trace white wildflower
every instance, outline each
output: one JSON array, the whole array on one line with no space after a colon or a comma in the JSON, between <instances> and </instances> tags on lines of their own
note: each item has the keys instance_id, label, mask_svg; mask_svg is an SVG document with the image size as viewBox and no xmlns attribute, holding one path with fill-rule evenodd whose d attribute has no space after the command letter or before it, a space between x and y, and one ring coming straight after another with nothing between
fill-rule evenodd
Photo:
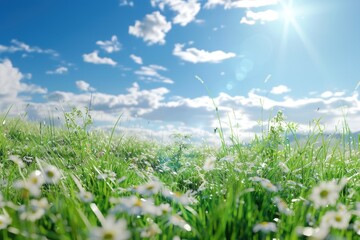
<instances>
[{"instance_id":1,"label":"white wildflower","mask_svg":"<svg viewBox=\"0 0 360 240\"><path fill-rule=\"evenodd\" d=\"M257 176L251 177L248 179L254 182L259 182L264 181L264 179L260 177Z\"/></svg>"},{"instance_id":2,"label":"white wildflower","mask_svg":"<svg viewBox=\"0 0 360 240\"><path fill-rule=\"evenodd\" d=\"M42 171L36 170L34 171L30 174L28 178L28 182L29 182L34 185L39 186L39 187L44 184L44 179L41 172Z\"/></svg>"},{"instance_id":3,"label":"white wildflower","mask_svg":"<svg viewBox=\"0 0 360 240\"><path fill-rule=\"evenodd\" d=\"M45 210L47 210L49 207L50 206L48 201L47 198L41 198L40 200L34 199L33 198L30 202L30 205L34 208L41 208Z\"/></svg>"},{"instance_id":4,"label":"white wildflower","mask_svg":"<svg viewBox=\"0 0 360 240\"><path fill-rule=\"evenodd\" d=\"M178 215L174 214L169 217L169 223L174 224L172 225L178 226L186 230L187 231L191 231L191 226L182 218Z\"/></svg>"},{"instance_id":5,"label":"white wildflower","mask_svg":"<svg viewBox=\"0 0 360 240\"><path fill-rule=\"evenodd\" d=\"M206 159L203 167L204 170L207 171L213 170L215 167L216 159L214 157L210 157Z\"/></svg>"},{"instance_id":6,"label":"white wildflower","mask_svg":"<svg viewBox=\"0 0 360 240\"><path fill-rule=\"evenodd\" d=\"M359 235L360 235L360 221L358 220L354 222L353 227L354 231Z\"/></svg>"},{"instance_id":7,"label":"white wildflower","mask_svg":"<svg viewBox=\"0 0 360 240\"><path fill-rule=\"evenodd\" d=\"M277 230L276 224L273 222L262 222L257 224L253 227L253 231L256 232L260 232L258 231L265 233L272 232L276 232Z\"/></svg>"},{"instance_id":8,"label":"white wildflower","mask_svg":"<svg viewBox=\"0 0 360 240\"><path fill-rule=\"evenodd\" d=\"M185 194L183 194L179 192L171 192L170 190L166 189L162 192L164 196L169 198L176 202L181 204L184 205L194 204L198 202L197 201L194 196L197 193L189 189Z\"/></svg>"},{"instance_id":9,"label":"white wildflower","mask_svg":"<svg viewBox=\"0 0 360 240\"><path fill-rule=\"evenodd\" d=\"M267 179L262 179L264 180L260 181L260 183L262 186L262 187L271 192L277 192L278 190L278 188Z\"/></svg>"},{"instance_id":10,"label":"white wildflower","mask_svg":"<svg viewBox=\"0 0 360 240\"><path fill-rule=\"evenodd\" d=\"M124 197L119 199L113 200L111 201L119 203L111 210L115 212L121 211L119 212L127 212L128 214L135 215L148 214L156 216L162 215L159 209L154 204L152 199L145 199L141 198L141 199L136 196L131 196L129 197Z\"/></svg>"},{"instance_id":11,"label":"white wildflower","mask_svg":"<svg viewBox=\"0 0 360 240\"><path fill-rule=\"evenodd\" d=\"M83 190L79 192L78 195L79 198L82 202L87 203L92 202L94 198L93 194L90 192Z\"/></svg>"},{"instance_id":12,"label":"white wildflower","mask_svg":"<svg viewBox=\"0 0 360 240\"><path fill-rule=\"evenodd\" d=\"M318 186L314 187L311 194L309 198L313 201L315 208L324 207L328 205L334 205L338 199L339 197L339 188L335 181L331 181L329 182L323 182L318 185Z\"/></svg>"},{"instance_id":13,"label":"white wildflower","mask_svg":"<svg viewBox=\"0 0 360 240\"><path fill-rule=\"evenodd\" d=\"M163 204L163 203L158 206L158 207L160 214L161 215L165 215L169 214L172 210L171 206L169 206L171 205L167 203Z\"/></svg>"},{"instance_id":14,"label":"white wildflower","mask_svg":"<svg viewBox=\"0 0 360 240\"><path fill-rule=\"evenodd\" d=\"M123 240L130 239L131 235L131 234L127 227L127 223L124 219L116 220L114 216L110 215L105 220L102 224L102 227L96 227L92 229L91 228L89 239L94 240Z\"/></svg>"},{"instance_id":15,"label":"white wildflower","mask_svg":"<svg viewBox=\"0 0 360 240\"><path fill-rule=\"evenodd\" d=\"M349 212L345 211L329 211L325 213L325 214L322 218L321 222L321 226L334 227L332 228L341 229L347 229L348 226L351 219L351 215Z\"/></svg>"},{"instance_id":16,"label":"white wildflower","mask_svg":"<svg viewBox=\"0 0 360 240\"><path fill-rule=\"evenodd\" d=\"M45 215L46 211L49 207L49 204L47 199L45 198L39 199L41 200L33 199L31 200L29 205L27 206L23 205L18 209L20 213L20 219L25 220L32 222L34 222L40 219Z\"/></svg>"},{"instance_id":17,"label":"white wildflower","mask_svg":"<svg viewBox=\"0 0 360 240\"><path fill-rule=\"evenodd\" d=\"M9 216L1 214L0 217L0 230L5 229L11 224L12 220Z\"/></svg>"},{"instance_id":18,"label":"white wildflower","mask_svg":"<svg viewBox=\"0 0 360 240\"><path fill-rule=\"evenodd\" d=\"M163 233L162 232L158 225L155 223L151 223L151 225L150 226L145 228L141 231L140 236L143 238L152 238L159 234Z\"/></svg>"},{"instance_id":19,"label":"white wildflower","mask_svg":"<svg viewBox=\"0 0 360 240\"><path fill-rule=\"evenodd\" d=\"M279 164L279 168L281 169L283 173L288 173L290 170L285 163L281 162Z\"/></svg>"},{"instance_id":20,"label":"white wildflower","mask_svg":"<svg viewBox=\"0 0 360 240\"><path fill-rule=\"evenodd\" d=\"M101 173L96 177L100 180L105 180L107 179L111 181L115 181L116 179L116 173L110 170L104 170L104 173Z\"/></svg>"},{"instance_id":21,"label":"white wildflower","mask_svg":"<svg viewBox=\"0 0 360 240\"><path fill-rule=\"evenodd\" d=\"M289 208L286 202L282 199L279 197L277 195L274 199L274 203L277 205L279 212L285 215L292 215L293 213L294 212L290 209Z\"/></svg>"},{"instance_id":22,"label":"white wildflower","mask_svg":"<svg viewBox=\"0 0 360 240\"><path fill-rule=\"evenodd\" d=\"M61 174L57 167L50 165L45 168L44 169L43 176L46 183L55 184L60 180L61 176Z\"/></svg>"},{"instance_id":23,"label":"white wildflower","mask_svg":"<svg viewBox=\"0 0 360 240\"><path fill-rule=\"evenodd\" d=\"M18 156L14 155L10 155L8 159L15 163L17 165L19 166L17 167L24 168L25 166L25 164L22 159Z\"/></svg>"},{"instance_id":24,"label":"white wildflower","mask_svg":"<svg viewBox=\"0 0 360 240\"><path fill-rule=\"evenodd\" d=\"M324 226L326 227L322 226L324 227L316 228L315 227L314 231L310 237L309 235L309 239L314 240L321 240L326 239L327 235L328 237L329 231L330 231L328 227Z\"/></svg>"},{"instance_id":25,"label":"white wildflower","mask_svg":"<svg viewBox=\"0 0 360 240\"><path fill-rule=\"evenodd\" d=\"M153 180L149 182L142 185L141 185L134 187L134 191L142 195L145 195L150 196L156 194L160 191L162 187L162 183L160 181L156 180Z\"/></svg>"},{"instance_id":26,"label":"white wildflower","mask_svg":"<svg viewBox=\"0 0 360 240\"><path fill-rule=\"evenodd\" d=\"M41 193L40 186L38 185L36 185L29 181L25 180L19 180L14 183L14 187L17 189L21 190L21 193L23 198L27 198L30 196L38 197Z\"/></svg>"},{"instance_id":27,"label":"white wildflower","mask_svg":"<svg viewBox=\"0 0 360 240\"><path fill-rule=\"evenodd\" d=\"M359 217L360 217L360 202L357 202L356 205L355 210L352 211L353 214Z\"/></svg>"}]
</instances>

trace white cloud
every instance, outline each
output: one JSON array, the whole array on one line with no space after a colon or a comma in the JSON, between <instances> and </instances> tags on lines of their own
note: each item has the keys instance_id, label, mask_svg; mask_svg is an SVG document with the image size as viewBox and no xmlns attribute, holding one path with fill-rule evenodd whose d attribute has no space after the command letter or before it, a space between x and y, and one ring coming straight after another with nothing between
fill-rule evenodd
<instances>
[{"instance_id":1,"label":"white cloud","mask_svg":"<svg viewBox=\"0 0 360 240\"><path fill-rule=\"evenodd\" d=\"M168 31L170 31L171 27L171 22L167 22L165 16L161 15L161 13L157 11L150 14L147 14L144 19L143 22L137 20L134 26L130 26L129 29L129 34L133 35L137 37L141 38L150 45L157 44L165 44L165 38Z\"/></svg>"},{"instance_id":2,"label":"white cloud","mask_svg":"<svg viewBox=\"0 0 360 240\"><path fill-rule=\"evenodd\" d=\"M96 90L96 89L90 86L90 84L82 80L78 80L80 81L76 81L76 85L79 90L87 92L91 92Z\"/></svg>"},{"instance_id":3,"label":"white cloud","mask_svg":"<svg viewBox=\"0 0 360 240\"><path fill-rule=\"evenodd\" d=\"M250 10L246 12L246 16L241 19L240 23L248 24L249 25L253 25L257 22L259 21L262 23L264 23L270 21L274 21L278 19L279 19L279 14L277 11L273 10L269 10L257 12L254 12Z\"/></svg>"},{"instance_id":4,"label":"white cloud","mask_svg":"<svg viewBox=\"0 0 360 240\"><path fill-rule=\"evenodd\" d=\"M96 64L106 64L114 66L117 65L117 62L116 62L110 58L105 57L103 58L99 57L98 54L99 53L98 51L94 51L94 52L87 54L83 54L83 60L86 62Z\"/></svg>"},{"instance_id":5,"label":"white cloud","mask_svg":"<svg viewBox=\"0 0 360 240\"><path fill-rule=\"evenodd\" d=\"M135 63L142 65L143 63L143 62L142 58L133 54L131 54L130 57Z\"/></svg>"},{"instance_id":6,"label":"white cloud","mask_svg":"<svg viewBox=\"0 0 360 240\"><path fill-rule=\"evenodd\" d=\"M118 40L116 35L113 35L111 39L111 40L104 41L100 41L100 40L95 43L100 46L103 50L109 53L114 53L112 52L120 51L121 47L121 45L119 41Z\"/></svg>"},{"instance_id":7,"label":"white cloud","mask_svg":"<svg viewBox=\"0 0 360 240\"><path fill-rule=\"evenodd\" d=\"M209 52L205 50L201 50L194 48L188 48L184 50L183 51L184 44L175 44L175 46L173 50L173 55L174 55L181 58L182 60L194 63L206 63L204 62L217 63L221 62L224 60L235 57L236 55L235 53L229 52L227 53L219 50L211 52Z\"/></svg>"},{"instance_id":8,"label":"white cloud","mask_svg":"<svg viewBox=\"0 0 360 240\"><path fill-rule=\"evenodd\" d=\"M270 92L271 93L277 95L283 94L291 91L291 89L284 85L278 85L280 86L273 87Z\"/></svg>"},{"instance_id":9,"label":"white cloud","mask_svg":"<svg viewBox=\"0 0 360 240\"><path fill-rule=\"evenodd\" d=\"M128 6L133 7L134 6L134 2L129 0L120 0L120 6Z\"/></svg>"},{"instance_id":10,"label":"white cloud","mask_svg":"<svg viewBox=\"0 0 360 240\"><path fill-rule=\"evenodd\" d=\"M206 4L205 3L205 8L212 8L218 6L224 6L225 9L240 8L249 8L262 7L271 5L275 5L279 3L279 0L208 0Z\"/></svg>"},{"instance_id":11,"label":"white cloud","mask_svg":"<svg viewBox=\"0 0 360 240\"><path fill-rule=\"evenodd\" d=\"M321 96L323 98L329 98L333 96L333 93L330 91L326 91L322 93Z\"/></svg>"},{"instance_id":12,"label":"white cloud","mask_svg":"<svg viewBox=\"0 0 360 240\"><path fill-rule=\"evenodd\" d=\"M51 74L49 75L58 74L60 75L68 72L68 68L64 67L60 67L58 68L53 71L52 70L46 71L46 74Z\"/></svg>"},{"instance_id":13,"label":"white cloud","mask_svg":"<svg viewBox=\"0 0 360 240\"><path fill-rule=\"evenodd\" d=\"M51 49L42 49L36 46L31 46L25 43L19 41L15 39L14 39L12 40L11 41L12 45L8 46L0 45L0 54L3 52L7 52L11 53L18 52L35 53L44 54L48 54L56 57L60 55L55 51Z\"/></svg>"},{"instance_id":14,"label":"white cloud","mask_svg":"<svg viewBox=\"0 0 360 240\"><path fill-rule=\"evenodd\" d=\"M169 84L173 84L175 82L169 78L163 76L158 72L161 71L167 71L167 69L165 67L157 65L150 65L148 66L142 66L139 70L135 71L135 74L139 76L141 80L152 82L160 82Z\"/></svg>"},{"instance_id":15,"label":"white cloud","mask_svg":"<svg viewBox=\"0 0 360 240\"><path fill-rule=\"evenodd\" d=\"M0 103L10 99L15 100L18 98L18 93L28 93L35 94L33 93L46 94L47 90L38 86L31 84L23 83L22 81L26 76L21 73L18 68L14 67L9 59L4 59L0 64L0 87L1 85L0 92Z\"/></svg>"},{"instance_id":16,"label":"white cloud","mask_svg":"<svg viewBox=\"0 0 360 240\"><path fill-rule=\"evenodd\" d=\"M327 91L323 92L320 96L323 98L338 97L344 96L345 94L345 92L343 91L334 92L330 91Z\"/></svg>"},{"instance_id":17,"label":"white cloud","mask_svg":"<svg viewBox=\"0 0 360 240\"><path fill-rule=\"evenodd\" d=\"M190 133L201 142L201 137L208 139L213 139L212 142L220 142L218 137L212 130L219 127L218 119L214 116L215 110L214 101L218 108L226 141L232 134L239 135L240 140L251 139L255 133L261 134L261 127L257 123L262 120L266 127L268 117L274 115L278 110L282 110L286 116L288 121L292 121L298 123L300 127L300 133L306 132L309 121L321 118L320 124L325 124L327 132L333 131L335 125L340 124L345 114L351 131L360 131L360 103L359 94L355 92L348 96L343 92L331 92L332 96L325 98L318 96L303 97L296 99L285 97L279 100L275 100L265 95L264 91L253 89L243 96L232 96L225 93L219 93L216 97L202 96L191 98L187 98L179 96L174 96L170 98L164 98L170 92L168 88L142 89L136 82L124 92L116 95L96 92L92 93L92 104L91 115L95 122L113 126L119 114L123 113L129 127L122 125L121 131L128 127L130 134L138 133L143 136L147 135L162 139L175 132ZM57 91L47 95L48 102L39 104L33 102L27 111L32 119L46 118L60 100L64 106L75 106L81 109L89 105L90 96L87 92L78 94L70 92L63 92ZM3 67L7 65L6 75L0 75L0 82L6 76L14 76L10 79L21 79L21 73L7 63L0 65L0 73L4 72ZM152 69L159 71L167 69L161 66L151 65ZM83 85L83 91L91 87L85 82L85 84L77 83L78 86ZM4 102L0 100L0 106L4 106ZM229 116L231 121L232 131L230 127Z\"/></svg>"},{"instance_id":18,"label":"white cloud","mask_svg":"<svg viewBox=\"0 0 360 240\"><path fill-rule=\"evenodd\" d=\"M173 19L173 23L176 24L180 24L181 26L185 26L196 19L196 16L199 12L201 8L201 4L196 1L198 0L151 0L152 7L153 6L159 6L159 8L163 11L165 6L167 6L173 11L177 12L177 14Z\"/></svg>"}]
</instances>

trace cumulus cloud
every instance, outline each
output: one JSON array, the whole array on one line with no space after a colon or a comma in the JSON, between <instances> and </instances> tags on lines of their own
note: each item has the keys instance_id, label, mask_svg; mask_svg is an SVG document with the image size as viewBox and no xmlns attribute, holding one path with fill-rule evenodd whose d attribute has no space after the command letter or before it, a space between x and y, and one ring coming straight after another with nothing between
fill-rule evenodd
<instances>
[{"instance_id":1,"label":"cumulus cloud","mask_svg":"<svg viewBox=\"0 0 360 240\"><path fill-rule=\"evenodd\" d=\"M20 99L19 94L20 93L36 94L34 93L42 94L46 94L47 90L36 85L24 83L22 80L25 79L26 75L22 74L19 69L14 67L12 63L9 59L4 59L0 64L0 102L6 102L9 100L15 101Z\"/></svg>"},{"instance_id":2,"label":"cumulus cloud","mask_svg":"<svg viewBox=\"0 0 360 240\"><path fill-rule=\"evenodd\" d=\"M188 48L184 50L183 49L185 45L183 44L175 44L175 46L173 50L173 55L174 55L182 59L182 60L194 63L207 63L205 62L214 63L218 63L223 61L224 60L235 57L236 55L235 53L229 52L227 53L220 50L217 50L212 52L208 52L208 51L195 48Z\"/></svg>"},{"instance_id":3,"label":"cumulus cloud","mask_svg":"<svg viewBox=\"0 0 360 240\"><path fill-rule=\"evenodd\" d=\"M218 118L214 117L215 110L214 101L217 106L226 140L231 134L238 135L241 140L250 139L257 133L261 134L261 127L257 123L263 119L265 126L268 117L280 109L285 113L288 121L298 123L302 132L306 132L310 120L321 118L321 123L329 127L325 129L328 133L334 130L334 126L340 123L345 113L351 130L360 131L360 100L357 91L349 95L344 92L326 91L332 93L311 95L295 99L287 96L276 100L266 96L264 91L257 89L253 89L243 96L232 96L223 92L212 98L208 96L202 96L191 98L178 96L165 98L170 93L169 89L163 87L159 88L147 89L140 88L140 84L134 83L125 92L118 95L95 92L91 96L87 93L77 93L57 91L47 94L47 102L42 104L32 103L29 115L39 118L46 116L51 108L60 102L67 106L76 106L80 109L92 103L91 113L94 121L113 126L119 114L123 113L129 121L130 135L136 132L156 136L169 136L171 132L179 132L188 133L200 139L202 137L209 140L213 135L214 141L218 140L217 135L213 133L213 129L219 128ZM19 83L22 75L17 69L11 66L9 62L3 62L0 66L0 82L5 76L9 76L5 82ZM90 91L91 86L84 81L76 81L78 88L84 91ZM166 70L163 66L152 65L147 67L159 71ZM6 85L7 91L1 89L0 96L6 93L20 91L12 90ZM138 128L140 121L147 123ZM30 89L18 86L14 89ZM157 75L152 72L148 75ZM4 105L2 100L0 105Z\"/></svg>"},{"instance_id":4,"label":"cumulus cloud","mask_svg":"<svg viewBox=\"0 0 360 240\"><path fill-rule=\"evenodd\" d=\"M161 71L167 71L167 69L165 67L157 65L150 65L148 66L142 66L139 70L135 71L135 74L138 75L141 80L152 82L160 82L169 84L173 84L175 82L174 81L167 77L165 77L158 72Z\"/></svg>"},{"instance_id":5,"label":"cumulus cloud","mask_svg":"<svg viewBox=\"0 0 360 240\"><path fill-rule=\"evenodd\" d=\"M173 19L173 23L176 24L180 24L181 26L185 26L196 19L196 16L199 12L201 8L200 2L199 4L196 0L151 0L152 7L153 6L159 6L160 10L164 10L165 6L169 7L171 10L176 12L177 14Z\"/></svg>"},{"instance_id":6,"label":"cumulus cloud","mask_svg":"<svg viewBox=\"0 0 360 240\"><path fill-rule=\"evenodd\" d=\"M165 16L161 15L162 14L158 11L146 15L142 22L137 20L134 26L130 26L129 29L129 34L133 35L137 37L141 38L150 45L157 44L165 44L165 39L167 32L169 32L171 28L171 22L167 22Z\"/></svg>"},{"instance_id":7,"label":"cumulus cloud","mask_svg":"<svg viewBox=\"0 0 360 240\"><path fill-rule=\"evenodd\" d=\"M137 115L141 112L145 112L150 111L159 107L160 103L164 98L164 96L170 91L166 88L162 87L148 90L141 90L139 84L134 83L131 87L127 89L127 93L115 95L102 93L97 92L92 94L92 109L96 111L102 111L109 114L113 112L117 114L124 112L131 114L131 116ZM88 105L89 101L89 94L77 94L70 92L57 91L50 93L47 97L48 101L53 102L58 102L58 101L70 103L71 105L75 105L80 107Z\"/></svg>"},{"instance_id":8,"label":"cumulus cloud","mask_svg":"<svg viewBox=\"0 0 360 240\"><path fill-rule=\"evenodd\" d=\"M131 54L130 57L134 62L140 65L144 64L143 63L143 62L142 58L133 54Z\"/></svg>"},{"instance_id":9,"label":"cumulus cloud","mask_svg":"<svg viewBox=\"0 0 360 240\"><path fill-rule=\"evenodd\" d=\"M64 67L60 67L54 70L52 70L46 71L46 75L47 74L53 75L56 74L60 75L68 72L68 68Z\"/></svg>"},{"instance_id":10,"label":"cumulus cloud","mask_svg":"<svg viewBox=\"0 0 360 240\"><path fill-rule=\"evenodd\" d=\"M340 97L346 94L344 93L346 92L342 91L334 92L330 91L327 91L323 92L320 96L323 98L338 97Z\"/></svg>"},{"instance_id":11,"label":"cumulus cloud","mask_svg":"<svg viewBox=\"0 0 360 240\"><path fill-rule=\"evenodd\" d=\"M279 14L277 11L273 10L269 10L257 12L254 12L250 10L246 12L246 16L242 17L240 23L251 25L253 25L257 22L259 21L262 23L264 23L270 21L274 21L278 19L279 19Z\"/></svg>"},{"instance_id":12,"label":"cumulus cloud","mask_svg":"<svg viewBox=\"0 0 360 240\"><path fill-rule=\"evenodd\" d=\"M239 8L251 8L262 7L271 5L275 5L279 3L279 0L208 0L206 4L205 3L205 8L213 8L218 6L222 6L226 9Z\"/></svg>"},{"instance_id":13,"label":"cumulus cloud","mask_svg":"<svg viewBox=\"0 0 360 240\"><path fill-rule=\"evenodd\" d=\"M120 0L120 1L119 5L122 6L128 6L133 7L134 6L134 2L129 0Z\"/></svg>"},{"instance_id":14,"label":"cumulus cloud","mask_svg":"<svg viewBox=\"0 0 360 240\"><path fill-rule=\"evenodd\" d=\"M121 47L121 45L119 41L118 40L116 35L113 35L111 38L111 40L104 41L100 41L100 40L95 43L100 46L103 50L109 53L114 53L112 52L120 51Z\"/></svg>"},{"instance_id":15,"label":"cumulus cloud","mask_svg":"<svg viewBox=\"0 0 360 240\"><path fill-rule=\"evenodd\" d=\"M82 80L78 80L80 81L76 81L76 85L79 90L87 92L91 92L96 90L96 89L90 86L90 84Z\"/></svg>"},{"instance_id":16,"label":"cumulus cloud","mask_svg":"<svg viewBox=\"0 0 360 240\"><path fill-rule=\"evenodd\" d=\"M5 52L9 53L20 52L32 53L47 54L51 55L55 57L59 56L59 54L55 51L51 49L43 49L39 47L35 46L31 46L23 42L14 39L12 40L11 41L12 45L8 46L2 45L0 45L0 54Z\"/></svg>"},{"instance_id":17,"label":"cumulus cloud","mask_svg":"<svg viewBox=\"0 0 360 240\"><path fill-rule=\"evenodd\" d=\"M291 91L291 89L284 85L278 85L280 86L273 87L270 92L271 93L277 95L286 93Z\"/></svg>"},{"instance_id":18,"label":"cumulus cloud","mask_svg":"<svg viewBox=\"0 0 360 240\"><path fill-rule=\"evenodd\" d=\"M86 62L96 64L105 64L113 66L117 65L117 62L116 62L110 58L104 57L103 58L99 57L99 53L98 51L94 51L91 53L87 54L83 54L83 58L84 62Z\"/></svg>"}]
</instances>

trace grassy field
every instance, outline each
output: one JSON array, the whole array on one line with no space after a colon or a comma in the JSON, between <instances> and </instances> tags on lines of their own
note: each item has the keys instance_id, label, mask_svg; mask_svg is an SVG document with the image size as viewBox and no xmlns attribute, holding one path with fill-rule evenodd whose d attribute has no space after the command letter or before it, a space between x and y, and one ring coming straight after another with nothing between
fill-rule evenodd
<instances>
[{"instance_id":1,"label":"grassy field","mask_svg":"<svg viewBox=\"0 0 360 240\"><path fill-rule=\"evenodd\" d=\"M320 126L316 121L305 138L297 139L296 126L286 122L281 112L270 121L270 128L248 144L241 144L233 138L231 144L223 144L219 149L209 146L192 144L186 136L175 135L173 143L164 144L123 137L117 134L88 131L92 121L87 114L76 110L65 114L66 124L64 128L0 117L0 226L0 239L198 239L360 239L360 157L358 139L354 139L346 127L338 137L323 134Z\"/></svg>"}]
</instances>

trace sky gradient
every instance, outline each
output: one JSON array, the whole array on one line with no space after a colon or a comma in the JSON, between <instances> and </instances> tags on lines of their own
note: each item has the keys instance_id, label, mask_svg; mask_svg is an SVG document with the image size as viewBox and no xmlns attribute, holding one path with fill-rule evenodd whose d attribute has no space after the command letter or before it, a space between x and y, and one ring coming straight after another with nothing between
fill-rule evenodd
<instances>
[{"instance_id":1,"label":"sky gradient","mask_svg":"<svg viewBox=\"0 0 360 240\"><path fill-rule=\"evenodd\" d=\"M212 100L217 104L225 134L229 135L230 122L234 128L233 132L245 141L261 130L258 120L266 121L279 110L283 111L288 120L298 123L300 131L307 132L310 121L320 118L328 132L340 127L345 116L352 131L360 131L360 101L358 96L360 77L360 17L358 13L360 2L356 0L195 0L87 0L1 0L0 7L0 113L4 113L12 106L10 114L14 115L26 113L30 120L41 121L60 116L72 106L83 108L91 103L91 113L97 127L112 128L121 113L123 117L119 130L165 141L173 133L192 134L195 140L220 141L212 129L220 127Z\"/></svg>"}]
</instances>

